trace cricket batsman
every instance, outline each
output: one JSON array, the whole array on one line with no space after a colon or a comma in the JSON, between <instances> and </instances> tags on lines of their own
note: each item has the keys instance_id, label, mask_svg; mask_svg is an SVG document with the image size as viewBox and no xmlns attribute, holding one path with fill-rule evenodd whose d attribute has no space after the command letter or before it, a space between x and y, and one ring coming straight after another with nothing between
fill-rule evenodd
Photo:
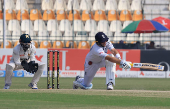
<instances>
[{"instance_id":1,"label":"cricket batsman","mask_svg":"<svg viewBox=\"0 0 170 109\"><path fill-rule=\"evenodd\" d=\"M34 74L34 75L31 82L28 86L33 89L38 89L37 84L40 78L42 73L45 66L45 63L43 63L35 59L36 52L36 48L35 47L31 42L32 41L30 36L27 34L23 34L20 36L19 43L17 46L13 48L13 52L12 57L9 63L5 65L7 66L6 67L5 84L4 89L10 89L11 83L12 83L12 79L13 71L21 69L27 70L26 71Z\"/></svg>"},{"instance_id":2,"label":"cricket batsman","mask_svg":"<svg viewBox=\"0 0 170 109\"><path fill-rule=\"evenodd\" d=\"M91 83L97 71L102 67L106 67L106 80L107 90L113 90L113 85L115 85L115 79L116 67L116 63L120 65L120 67L126 69L130 69L131 67L131 66L128 61L127 63L125 60L121 60L120 54L118 52L113 46L114 45L110 42L108 37L102 32L98 32L95 36L95 40L96 42L91 48L89 52L86 56L84 66L84 78L80 78L80 76L76 76L75 82L74 80L73 83L73 89L76 89L80 87L82 89L91 89L93 86L93 84ZM110 50L112 54L107 54L107 51Z\"/></svg>"}]
</instances>

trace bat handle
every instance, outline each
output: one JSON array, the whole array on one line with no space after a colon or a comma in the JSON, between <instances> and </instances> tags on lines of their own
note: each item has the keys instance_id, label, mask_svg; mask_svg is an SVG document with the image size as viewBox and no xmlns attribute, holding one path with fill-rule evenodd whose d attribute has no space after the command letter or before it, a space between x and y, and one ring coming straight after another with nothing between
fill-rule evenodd
<instances>
[{"instance_id":1,"label":"bat handle","mask_svg":"<svg viewBox=\"0 0 170 109\"><path fill-rule=\"evenodd\" d=\"M133 66L133 63L130 63L131 66Z\"/></svg>"}]
</instances>

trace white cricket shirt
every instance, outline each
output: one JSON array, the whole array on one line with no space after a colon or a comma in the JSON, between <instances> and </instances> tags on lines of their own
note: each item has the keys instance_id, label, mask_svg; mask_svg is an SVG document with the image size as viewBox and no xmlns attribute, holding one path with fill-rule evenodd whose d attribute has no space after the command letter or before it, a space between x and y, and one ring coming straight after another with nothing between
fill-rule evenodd
<instances>
[{"instance_id":1,"label":"white cricket shirt","mask_svg":"<svg viewBox=\"0 0 170 109\"><path fill-rule=\"evenodd\" d=\"M29 49L25 52L24 51L20 44L19 44L13 48L13 52L11 60L12 61L17 65L21 65L21 61L24 59L29 59L31 61L35 61L36 49L35 47L31 42L30 47L31 48L27 48Z\"/></svg>"},{"instance_id":2,"label":"white cricket shirt","mask_svg":"<svg viewBox=\"0 0 170 109\"><path fill-rule=\"evenodd\" d=\"M86 56L85 62L86 61L92 61L94 63L98 63L102 61L108 54L107 55L108 48L110 50L114 48L112 43L109 41L108 42L107 40L106 45L105 47L101 47L96 44L96 43L91 47L90 51Z\"/></svg>"}]
</instances>

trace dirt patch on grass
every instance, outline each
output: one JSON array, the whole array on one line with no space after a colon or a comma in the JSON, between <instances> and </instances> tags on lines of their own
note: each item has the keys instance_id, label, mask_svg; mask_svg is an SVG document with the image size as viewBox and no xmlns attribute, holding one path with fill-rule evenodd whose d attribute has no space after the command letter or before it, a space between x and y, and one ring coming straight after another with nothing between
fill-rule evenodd
<instances>
[{"instance_id":1,"label":"dirt patch on grass","mask_svg":"<svg viewBox=\"0 0 170 109\"><path fill-rule=\"evenodd\" d=\"M71 89L50 89L52 90L46 89L40 89L36 90L28 89L10 89L8 90L0 89L0 92L8 92L25 93L55 93L68 94L85 95L97 95L114 96L130 96L147 97L157 97L166 98L170 98L170 91L159 91L143 90L98 90L94 89L88 90L83 90L79 89L75 90Z\"/></svg>"}]
</instances>

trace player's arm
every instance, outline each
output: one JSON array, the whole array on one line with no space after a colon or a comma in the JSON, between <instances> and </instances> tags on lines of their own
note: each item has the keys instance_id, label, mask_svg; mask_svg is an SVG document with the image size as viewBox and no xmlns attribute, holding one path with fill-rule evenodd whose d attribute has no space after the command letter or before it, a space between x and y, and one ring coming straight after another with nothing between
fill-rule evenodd
<instances>
[{"instance_id":1,"label":"player's arm","mask_svg":"<svg viewBox=\"0 0 170 109\"><path fill-rule=\"evenodd\" d=\"M121 57L118 51L114 48L113 48L110 50L111 52L116 58L121 60Z\"/></svg>"},{"instance_id":2,"label":"player's arm","mask_svg":"<svg viewBox=\"0 0 170 109\"><path fill-rule=\"evenodd\" d=\"M108 40L107 45L108 48L111 52L116 58L121 60L121 58L119 52L114 48L112 43L109 41Z\"/></svg>"},{"instance_id":3,"label":"player's arm","mask_svg":"<svg viewBox=\"0 0 170 109\"><path fill-rule=\"evenodd\" d=\"M18 66L20 66L21 65L19 52L19 48L15 47L13 50L13 52L12 56L14 60L14 63Z\"/></svg>"},{"instance_id":4,"label":"player's arm","mask_svg":"<svg viewBox=\"0 0 170 109\"><path fill-rule=\"evenodd\" d=\"M105 60L107 60L114 63L120 64L121 62L122 61L114 57L107 55L105 58Z\"/></svg>"},{"instance_id":5,"label":"player's arm","mask_svg":"<svg viewBox=\"0 0 170 109\"><path fill-rule=\"evenodd\" d=\"M107 60L111 62L119 64L121 68L128 69L132 68L131 67L131 65L127 62L124 60L116 59L118 58L107 55L105 58L105 60Z\"/></svg>"},{"instance_id":6,"label":"player's arm","mask_svg":"<svg viewBox=\"0 0 170 109\"><path fill-rule=\"evenodd\" d=\"M35 61L36 49L34 45L32 43L31 47L32 45L32 50L30 56L30 61Z\"/></svg>"}]
</instances>

